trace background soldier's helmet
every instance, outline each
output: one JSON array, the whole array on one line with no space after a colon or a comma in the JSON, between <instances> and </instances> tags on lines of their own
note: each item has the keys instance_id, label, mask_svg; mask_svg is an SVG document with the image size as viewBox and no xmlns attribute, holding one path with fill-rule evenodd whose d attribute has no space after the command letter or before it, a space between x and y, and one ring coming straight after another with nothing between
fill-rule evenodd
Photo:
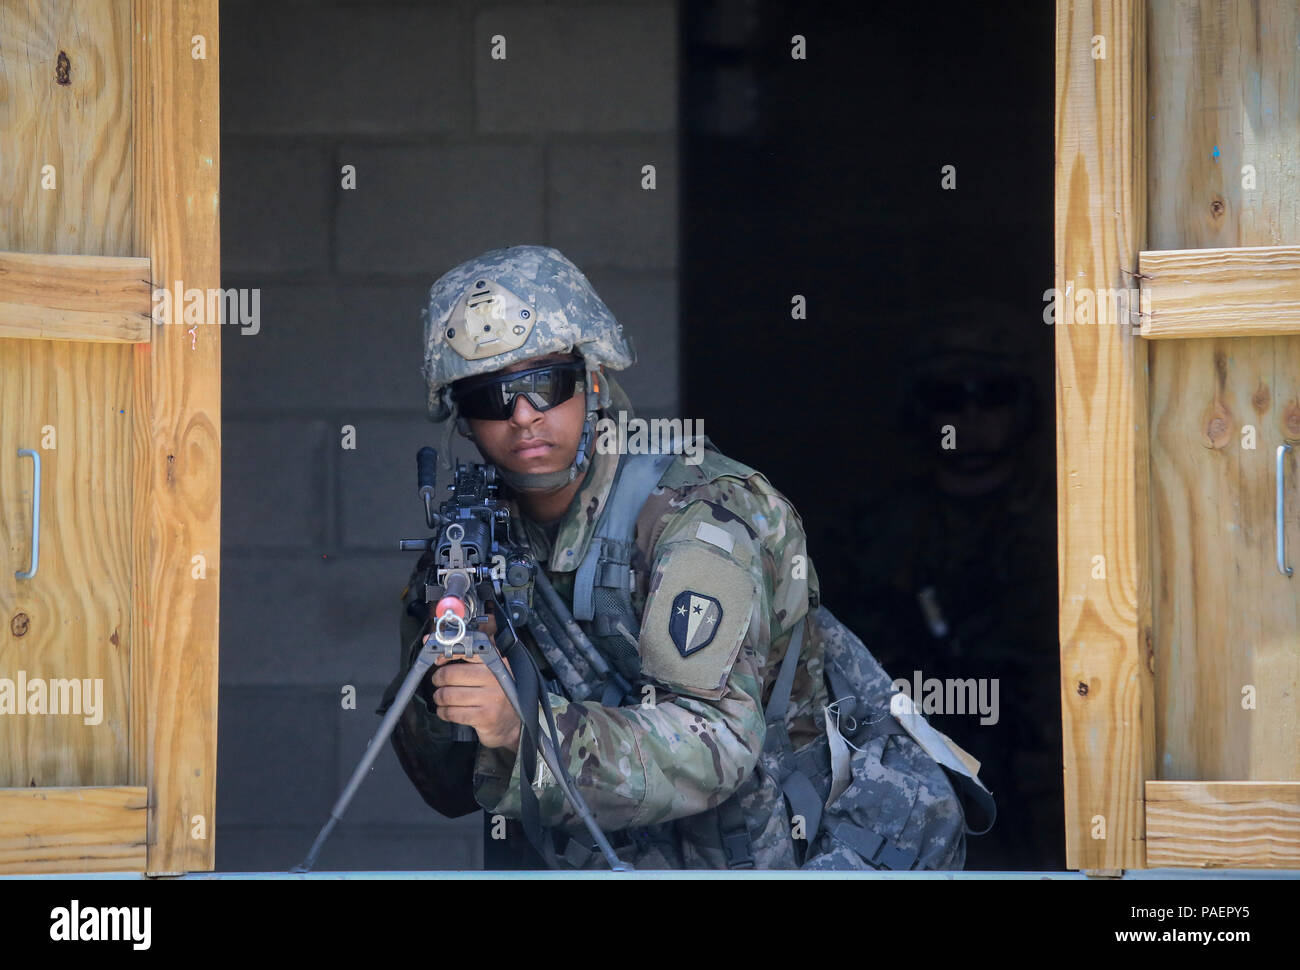
<instances>
[{"instance_id":1,"label":"background soldier's helmet","mask_svg":"<svg viewBox=\"0 0 1300 970\"><path fill-rule=\"evenodd\" d=\"M439 423L452 415L451 383L461 379L497 371L519 361L554 352L578 352L591 370L601 365L610 370L623 370L635 362L634 346L581 270L559 251L550 247L525 245L491 250L448 271L431 287L427 305L422 312L425 346L422 372L428 387L427 407L430 419ZM601 390L602 406L609 404L607 391Z\"/></svg>"},{"instance_id":2,"label":"background soldier's helmet","mask_svg":"<svg viewBox=\"0 0 1300 970\"><path fill-rule=\"evenodd\" d=\"M990 300L970 299L953 302L917 314L911 331L918 336L915 350L902 362L897 389L899 404L897 411L905 429L929 436L931 429L925 418L940 409L955 384L970 393L973 388L983 388L979 396L1011 405L1016 411L1016 437L1022 437L1036 430L1039 402L1043 395L1029 350L1033 339L1051 339L1030 311Z\"/></svg>"},{"instance_id":3,"label":"background soldier's helmet","mask_svg":"<svg viewBox=\"0 0 1300 970\"><path fill-rule=\"evenodd\" d=\"M504 479L516 488L551 490L573 480L589 463L598 409L617 403L630 411L630 403L607 371L626 369L636 361L633 344L577 265L552 247L526 245L490 250L451 269L434 283L421 316L424 324L424 355L422 372L427 385L427 414L433 422L448 422L441 451L444 462L449 462L451 428L472 439L468 422L456 415L451 385L460 379L496 372L514 363L550 353L577 352L585 363L586 418L577 453L569 468L552 473L520 474L497 468ZM607 370L603 377L594 373L602 366Z\"/></svg>"}]
</instances>

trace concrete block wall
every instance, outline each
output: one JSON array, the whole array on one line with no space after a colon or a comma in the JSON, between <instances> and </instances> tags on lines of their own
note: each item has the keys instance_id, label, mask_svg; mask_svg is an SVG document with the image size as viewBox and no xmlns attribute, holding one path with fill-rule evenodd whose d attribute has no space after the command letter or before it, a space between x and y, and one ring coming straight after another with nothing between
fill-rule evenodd
<instances>
[{"instance_id":1,"label":"concrete block wall","mask_svg":"<svg viewBox=\"0 0 1300 970\"><path fill-rule=\"evenodd\" d=\"M640 361L623 382L641 414L678 415L677 7L675 3L287 2L224 0L221 5L222 286L260 289L259 332L223 327L223 519L217 868L224 871L288 869L304 855L379 720L373 710L397 666L398 598L414 556L395 551L396 540L425 532L414 488L414 452L439 434L424 417L419 310L430 284L450 267L488 248L525 243L555 245L581 266L637 345ZM322 856L317 869L455 869L481 866L481 815L444 820L425 805L388 750L380 758ZM640 188L645 164L656 166L657 189ZM355 166L356 189L341 188L344 165ZM506 38L506 60L490 57L496 35ZM341 706L345 685L356 689L356 710ZM344 425L355 429L355 449L342 448Z\"/></svg>"}]
</instances>

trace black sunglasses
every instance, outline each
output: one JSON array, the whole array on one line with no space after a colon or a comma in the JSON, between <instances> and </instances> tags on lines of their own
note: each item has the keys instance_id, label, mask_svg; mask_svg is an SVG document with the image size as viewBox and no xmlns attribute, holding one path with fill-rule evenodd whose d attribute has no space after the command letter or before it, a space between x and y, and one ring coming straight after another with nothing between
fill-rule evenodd
<instances>
[{"instance_id":1,"label":"black sunglasses","mask_svg":"<svg viewBox=\"0 0 1300 970\"><path fill-rule=\"evenodd\" d=\"M1022 395L1022 381L1013 376L995 376L982 378L931 378L918 381L915 387L916 396L923 406L933 411L960 412L970 401L982 410L1015 405Z\"/></svg>"},{"instance_id":2,"label":"black sunglasses","mask_svg":"<svg viewBox=\"0 0 1300 970\"><path fill-rule=\"evenodd\" d=\"M586 369L583 361L565 361L506 374L466 379L455 383L452 389L452 396L462 417L483 420L507 420L512 416L517 399L522 395L536 411L544 412L567 401L579 390L585 390L585 381L578 376Z\"/></svg>"}]
</instances>

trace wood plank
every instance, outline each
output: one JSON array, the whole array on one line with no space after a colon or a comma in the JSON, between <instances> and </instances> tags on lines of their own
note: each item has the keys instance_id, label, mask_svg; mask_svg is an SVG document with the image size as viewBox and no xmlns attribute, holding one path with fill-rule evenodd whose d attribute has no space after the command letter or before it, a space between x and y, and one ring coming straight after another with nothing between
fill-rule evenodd
<instances>
[{"instance_id":1,"label":"wood plank","mask_svg":"<svg viewBox=\"0 0 1300 970\"><path fill-rule=\"evenodd\" d=\"M4 340L0 344L0 528L5 567L0 571L0 615L5 622L0 640L0 677L12 682L20 707L0 717L0 787L114 785L127 783L130 690L131 494L130 376L115 359L117 348L83 342L61 347L46 341ZM35 578L16 581L13 570L29 566L33 507L31 461L15 457L18 448L33 449L41 458L40 558ZM24 635L12 634L9 620L22 614ZM36 695L18 689L19 680L44 688Z\"/></svg>"},{"instance_id":2,"label":"wood plank","mask_svg":"<svg viewBox=\"0 0 1300 970\"><path fill-rule=\"evenodd\" d=\"M1150 779L1174 781L1300 781L1300 745L1296 744L1300 699L1300 577L1283 577L1275 566L1275 450L1280 443L1300 444L1300 338L1291 335L1150 341L1152 511L1159 526L1151 554L1156 577L1152 661L1157 674L1155 719L1157 771ZM1237 267L1253 258L1225 256L1224 249L1300 246L1300 74L1294 43L1300 32L1300 7L1293 3L1180 0L1176 3L1150 3L1149 250L1160 251L1208 250L1205 256L1175 257L1214 274L1200 259ZM1294 554L1300 541L1300 482L1294 452L1288 466L1288 543ZM1255 188L1243 184L1246 165L1256 169ZM1275 264L1284 273L1291 256Z\"/></svg>"},{"instance_id":3,"label":"wood plank","mask_svg":"<svg viewBox=\"0 0 1300 970\"><path fill-rule=\"evenodd\" d=\"M137 258L0 252L0 338L26 338L112 342L139 342L151 339L152 291L149 260Z\"/></svg>"},{"instance_id":4,"label":"wood plank","mask_svg":"<svg viewBox=\"0 0 1300 970\"><path fill-rule=\"evenodd\" d=\"M151 322L148 316L132 312L94 311L35 307L23 304L0 302L0 338L32 339L108 343L134 343L147 342L151 337Z\"/></svg>"},{"instance_id":5,"label":"wood plank","mask_svg":"<svg viewBox=\"0 0 1300 970\"><path fill-rule=\"evenodd\" d=\"M1149 339L1262 336L1300 334L1300 246L1280 246L1181 250L1143 252L1140 256L1142 307L1140 334Z\"/></svg>"},{"instance_id":6,"label":"wood plank","mask_svg":"<svg viewBox=\"0 0 1300 970\"><path fill-rule=\"evenodd\" d=\"M1300 782L1170 782L1150 781L1146 783L1148 864L1153 867L1300 868Z\"/></svg>"},{"instance_id":7,"label":"wood plank","mask_svg":"<svg viewBox=\"0 0 1300 970\"><path fill-rule=\"evenodd\" d=\"M0 786L117 785L127 782L132 633L132 497L131 381L134 347L118 343L0 338L0 549L7 560L0 572L0 611L6 630L0 641L0 676L102 683L102 707L91 725L79 716L0 716ZM83 253L128 261L136 277L131 221L133 152L130 110L130 22L121 0L5 0L0 5L0 246L12 265L26 266L21 252L66 268L84 265ZM40 564L35 579L15 581L13 570L28 566L31 522L31 464L16 458L17 447L33 448L42 455L43 473ZM9 620L22 612L28 631L20 638L9 633Z\"/></svg>"},{"instance_id":8,"label":"wood plank","mask_svg":"<svg viewBox=\"0 0 1300 970\"><path fill-rule=\"evenodd\" d=\"M31 253L131 256L133 155L129 15L122 0L8 0L0 6L0 68L6 77L0 109L0 249Z\"/></svg>"},{"instance_id":9,"label":"wood plank","mask_svg":"<svg viewBox=\"0 0 1300 970\"><path fill-rule=\"evenodd\" d=\"M1093 870L1139 868L1144 865L1142 784L1152 771L1152 684L1147 658L1150 588L1148 545L1145 368L1146 344L1128 327L1060 325L1056 327L1058 542L1066 847L1069 868ZM1142 245L1145 205L1145 8L1142 0L1058 0L1056 42L1055 284L1057 291L1129 287L1123 270L1133 268ZM1106 37L1106 58L1092 59L1092 37Z\"/></svg>"},{"instance_id":10,"label":"wood plank","mask_svg":"<svg viewBox=\"0 0 1300 970\"><path fill-rule=\"evenodd\" d=\"M60 309L93 310L149 315L151 308L151 281L149 260L145 258L0 252L0 302L5 302Z\"/></svg>"},{"instance_id":11,"label":"wood plank","mask_svg":"<svg viewBox=\"0 0 1300 970\"><path fill-rule=\"evenodd\" d=\"M145 776L151 796L148 872L154 873L210 870L214 867L221 463L220 326L158 327L151 344L136 345L134 443L142 460L136 462L134 556L137 576L135 610L143 625L141 662L133 667L133 685L146 691L147 705L133 710L133 777ZM219 287L219 49L217 0L133 0L135 149L135 232L138 251L151 258L155 278L205 290ZM191 57L191 37L206 39L206 59ZM206 579L193 578L193 556L205 557ZM202 817L207 837L192 837L195 817Z\"/></svg>"},{"instance_id":12,"label":"wood plank","mask_svg":"<svg viewBox=\"0 0 1300 970\"><path fill-rule=\"evenodd\" d=\"M148 793L141 787L86 787L82 788L32 788L0 789L0 874L142 871L145 865Z\"/></svg>"}]
</instances>

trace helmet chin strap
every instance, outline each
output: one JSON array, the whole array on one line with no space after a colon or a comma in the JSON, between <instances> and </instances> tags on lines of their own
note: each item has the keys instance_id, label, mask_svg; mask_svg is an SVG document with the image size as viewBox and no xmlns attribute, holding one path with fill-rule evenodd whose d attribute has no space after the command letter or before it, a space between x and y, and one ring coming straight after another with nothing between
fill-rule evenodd
<instances>
[{"instance_id":1,"label":"helmet chin strap","mask_svg":"<svg viewBox=\"0 0 1300 970\"><path fill-rule=\"evenodd\" d=\"M596 418L596 411L588 410L582 434L574 460L567 468L547 473L516 473L498 464L497 472L504 481L517 491L548 492L559 490L583 474L590 463L590 445Z\"/></svg>"}]
</instances>

